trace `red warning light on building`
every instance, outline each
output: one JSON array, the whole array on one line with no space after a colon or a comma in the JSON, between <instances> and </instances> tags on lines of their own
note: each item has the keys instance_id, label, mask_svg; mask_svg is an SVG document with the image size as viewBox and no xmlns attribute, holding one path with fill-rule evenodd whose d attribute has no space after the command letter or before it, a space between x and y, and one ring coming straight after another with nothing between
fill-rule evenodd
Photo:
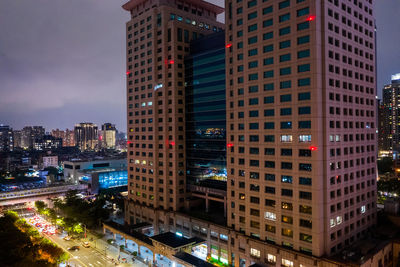
<instances>
[{"instance_id":1,"label":"red warning light on building","mask_svg":"<svg viewBox=\"0 0 400 267\"><path fill-rule=\"evenodd\" d=\"M175 145L175 142L174 141L170 141L169 144L173 146Z\"/></svg>"},{"instance_id":2,"label":"red warning light on building","mask_svg":"<svg viewBox=\"0 0 400 267\"><path fill-rule=\"evenodd\" d=\"M233 147L233 144L232 143L228 143L227 146L229 148Z\"/></svg>"},{"instance_id":3,"label":"red warning light on building","mask_svg":"<svg viewBox=\"0 0 400 267\"><path fill-rule=\"evenodd\" d=\"M306 20L310 22L315 20L316 18L317 17L313 15L309 15L311 16L308 16Z\"/></svg>"},{"instance_id":4,"label":"red warning light on building","mask_svg":"<svg viewBox=\"0 0 400 267\"><path fill-rule=\"evenodd\" d=\"M316 151L317 149L317 147L315 146L310 146L309 150L310 149L312 151Z\"/></svg>"},{"instance_id":5,"label":"red warning light on building","mask_svg":"<svg viewBox=\"0 0 400 267\"><path fill-rule=\"evenodd\" d=\"M228 48L232 47L232 44L229 43L228 45L227 43L225 47Z\"/></svg>"},{"instance_id":6,"label":"red warning light on building","mask_svg":"<svg viewBox=\"0 0 400 267\"><path fill-rule=\"evenodd\" d=\"M131 72L130 71L126 71L126 75L129 75Z\"/></svg>"}]
</instances>

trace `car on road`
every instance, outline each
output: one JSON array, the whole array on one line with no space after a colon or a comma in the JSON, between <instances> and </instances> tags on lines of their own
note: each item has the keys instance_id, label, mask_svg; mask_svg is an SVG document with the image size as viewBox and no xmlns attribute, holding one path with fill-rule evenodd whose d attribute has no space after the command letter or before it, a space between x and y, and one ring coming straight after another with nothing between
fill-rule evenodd
<instances>
[{"instance_id":1,"label":"car on road","mask_svg":"<svg viewBox=\"0 0 400 267\"><path fill-rule=\"evenodd\" d=\"M77 251L81 248L78 246L71 246L73 247L69 247L68 250L71 251Z\"/></svg>"},{"instance_id":2,"label":"car on road","mask_svg":"<svg viewBox=\"0 0 400 267\"><path fill-rule=\"evenodd\" d=\"M82 246L86 248L90 248L90 246L89 242L83 242Z\"/></svg>"},{"instance_id":3,"label":"car on road","mask_svg":"<svg viewBox=\"0 0 400 267\"><path fill-rule=\"evenodd\" d=\"M71 240L72 237L67 235L67 237L66 235L63 239L67 241Z\"/></svg>"}]
</instances>

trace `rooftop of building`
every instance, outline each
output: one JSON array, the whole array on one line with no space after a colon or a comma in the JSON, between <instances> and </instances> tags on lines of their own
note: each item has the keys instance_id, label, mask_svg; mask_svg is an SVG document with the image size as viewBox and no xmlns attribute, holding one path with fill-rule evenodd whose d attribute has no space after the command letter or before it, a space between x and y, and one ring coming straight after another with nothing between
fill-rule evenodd
<instances>
[{"instance_id":1,"label":"rooftop of building","mask_svg":"<svg viewBox=\"0 0 400 267\"><path fill-rule=\"evenodd\" d=\"M74 162L72 163L79 162L87 162L102 161L119 160L126 160L126 156L120 155L122 156L115 156L101 157L97 156L91 157L82 157L70 159L69 161L65 161L68 162Z\"/></svg>"},{"instance_id":2,"label":"rooftop of building","mask_svg":"<svg viewBox=\"0 0 400 267\"><path fill-rule=\"evenodd\" d=\"M198 258L190 254L183 252L179 252L175 254L174 257L192 265L198 267L213 267L214 265Z\"/></svg>"},{"instance_id":3,"label":"rooftop of building","mask_svg":"<svg viewBox=\"0 0 400 267\"><path fill-rule=\"evenodd\" d=\"M184 247L195 244L197 244L205 242L206 241L202 239L197 237L189 238L187 238L181 235L178 235L178 233L167 232L165 233L159 234L149 238L152 240L158 242L173 249L176 249Z\"/></svg>"},{"instance_id":4,"label":"rooftop of building","mask_svg":"<svg viewBox=\"0 0 400 267\"><path fill-rule=\"evenodd\" d=\"M186 3L195 6L214 12L217 14L220 14L224 12L224 8L203 0L182 0L181 3L182 4ZM127 11L131 10L137 6L149 0L130 0L121 7Z\"/></svg>"}]
</instances>

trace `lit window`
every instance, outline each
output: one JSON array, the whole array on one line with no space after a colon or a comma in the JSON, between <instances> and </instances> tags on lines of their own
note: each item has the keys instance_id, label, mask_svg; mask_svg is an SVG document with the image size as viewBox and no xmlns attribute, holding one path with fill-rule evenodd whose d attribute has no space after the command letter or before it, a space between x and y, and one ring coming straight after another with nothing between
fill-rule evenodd
<instances>
[{"instance_id":1,"label":"lit window","mask_svg":"<svg viewBox=\"0 0 400 267\"><path fill-rule=\"evenodd\" d=\"M268 220L276 221L276 214L271 212L265 212L265 214L264 218Z\"/></svg>"},{"instance_id":2,"label":"lit window","mask_svg":"<svg viewBox=\"0 0 400 267\"><path fill-rule=\"evenodd\" d=\"M311 135L299 135L299 142L311 142Z\"/></svg>"},{"instance_id":3,"label":"lit window","mask_svg":"<svg viewBox=\"0 0 400 267\"><path fill-rule=\"evenodd\" d=\"M337 215L336 220L337 225L341 224L343 220L342 221L342 216L338 216Z\"/></svg>"},{"instance_id":4,"label":"lit window","mask_svg":"<svg viewBox=\"0 0 400 267\"><path fill-rule=\"evenodd\" d=\"M250 254L255 257L260 258L260 250L259 250L252 248L251 247Z\"/></svg>"},{"instance_id":5,"label":"lit window","mask_svg":"<svg viewBox=\"0 0 400 267\"><path fill-rule=\"evenodd\" d=\"M267 254L267 261L271 263L275 263L276 261L276 256L271 254Z\"/></svg>"},{"instance_id":6,"label":"lit window","mask_svg":"<svg viewBox=\"0 0 400 267\"><path fill-rule=\"evenodd\" d=\"M293 261L288 260L286 259L282 259L282 266L289 267L293 267L294 265Z\"/></svg>"},{"instance_id":7,"label":"lit window","mask_svg":"<svg viewBox=\"0 0 400 267\"><path fill-rule=\"evenodd\" d=\"M361 213L365 213L366 212L366 208L365 205L361 207Z\"/></svg>"},{"instance_id":8,"label":"lit window","mask_svg":"<svg viewBox=\"0 0 400 267\"><path fill-rule=\"evenodd\" d=\"M280 140L282 141L280 142L287 143L291 143L292 141L292 135L281 135Z\"/></svg>"}]
</instances>

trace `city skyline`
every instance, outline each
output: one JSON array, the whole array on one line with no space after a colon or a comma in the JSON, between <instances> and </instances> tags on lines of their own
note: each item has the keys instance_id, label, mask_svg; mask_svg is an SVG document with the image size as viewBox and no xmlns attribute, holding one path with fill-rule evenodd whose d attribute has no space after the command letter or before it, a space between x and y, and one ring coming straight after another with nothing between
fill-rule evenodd
<instances>
[{"instance_id":1,"label":"city skyline","mask_svg":"<svg viewBox=\"0 0 400 267\"><path fill-rule=\"evenodd\" d=\"M77 1L56 3L41 1L47 5L39 5L23 1L17 2L5 1L0 4L0 24L8 26L0 29L0 41L3 45L0 55L0 78L1 82L0 99L0 123L19 129L27 125L42 125L49 129L60 129L71 128L76 122L89 121L99 125L108 121L115 123L117 128L126 131L125 96L125 52L124 48L125 36L121 27L130 17L119 8L126 2L121 0L112 2L99 1L83 4ZM400 8L396 0L383 0L375 4L378 33L378 94L380 98L383 86L389 83L391 75L400 72L400 66L395 64L400 61L400 54L395 52L398 36L393 34L400 26L400 22L395 20ZM223 1L209 1L218 5L223 6Z\"/></svg>"}]
</instances>

